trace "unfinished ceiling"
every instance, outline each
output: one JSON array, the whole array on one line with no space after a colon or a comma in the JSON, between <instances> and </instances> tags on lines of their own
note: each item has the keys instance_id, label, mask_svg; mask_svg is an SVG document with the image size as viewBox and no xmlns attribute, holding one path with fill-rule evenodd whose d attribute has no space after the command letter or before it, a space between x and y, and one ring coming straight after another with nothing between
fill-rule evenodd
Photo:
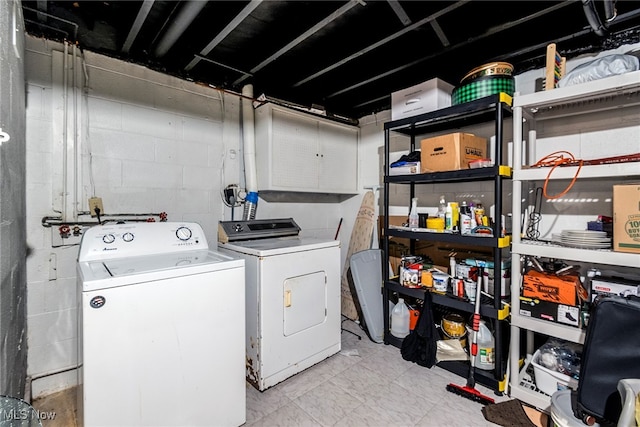
<instances>
[{"instance_id":1,"label":"unfinished ceiling","mask_svg":"<svg viewBox=\"0 0 640 427\"><path fill-rule=\"evenodd\" d=\"M298 1L255 0L249 1L57 1L22 1L27 32L32 35L75 42L81 48L145 65L150 68L198 82L238 92L247 84L252 83L255 97L261 94L305 106L325 109L327 114L354 119L390 108L390 93L435 77L456 85L467 72L480 65L497 60L513 63L516 75L530 69L543 67L548 43L556 43L560 53L570 59L578 55L606 50L640 41L640 1L616 1L406 1L402 0Z\"/></svg>"}]
</instances>

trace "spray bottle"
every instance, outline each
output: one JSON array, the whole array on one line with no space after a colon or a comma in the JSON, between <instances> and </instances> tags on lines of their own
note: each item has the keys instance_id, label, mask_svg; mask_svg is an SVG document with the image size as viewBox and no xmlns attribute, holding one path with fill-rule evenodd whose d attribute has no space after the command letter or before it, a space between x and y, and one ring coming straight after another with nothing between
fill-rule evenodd
<instances>
[{"instance_id":1,"label":"spray bottle","mask_svg":"<svg viewBox=\"0 0 640 427\"><path fill-rule=\"evenodd\" d=\"M417 209L417 198L413 197L415 198L412 198L412 204L409 216L409 227L412 228L418 228L419 219Z\"/></svg>"}]
</instances>

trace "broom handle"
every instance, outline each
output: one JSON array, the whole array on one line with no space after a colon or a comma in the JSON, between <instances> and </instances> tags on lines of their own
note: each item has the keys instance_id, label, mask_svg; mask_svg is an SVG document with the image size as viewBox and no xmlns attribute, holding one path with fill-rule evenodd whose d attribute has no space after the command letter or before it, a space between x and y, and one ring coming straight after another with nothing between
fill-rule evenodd
<instances>
[{"instance_id":1,"label":"broom handle","mask_svg":"<svg viewBox=\"0 0 640 427\"><path fill-rule=\"evenodd\" d=\"M473 356L476 356L478 351L477 344L477 334L479 330L479 326L481 317L480 315L481 295L481 288L483 280L483 275L484 273L483 268L479 268L476 290L476 295L474 312L472 320L473 337L472 341L471 352Z\"/></svg>"},{"instance_id":2,"label":"broom handle","mask_svg":"<svg viewBox=\"0 0 640 427\"><path fill-rule=\"evenodd\" d=\"M479 267L476 289L476 296L474 309L474 313L472 319L472 328L473 332L472 337L472 342L470 350L471 356L470 365L470 369L467 381L467 387L474 388L475 386L475 368L476 356L478 352L477 339L477 335L479 330L480 314L480 308L481 288L483 280L483 268Z\"/></svg>"}]
</instances>

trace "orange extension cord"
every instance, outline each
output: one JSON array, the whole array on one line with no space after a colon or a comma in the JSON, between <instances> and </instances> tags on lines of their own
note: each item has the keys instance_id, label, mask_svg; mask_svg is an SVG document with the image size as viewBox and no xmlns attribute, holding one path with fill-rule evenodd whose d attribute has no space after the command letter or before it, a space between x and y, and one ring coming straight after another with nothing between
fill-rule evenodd
<instances>
[{"instance_id":1,"label":"orange extension cord","mask_svg":"<svg viewBox=\"0 0 640 427\"><path fill-rule=\"evenodd\" d=\"M565 151L556 151L544 157L534 164L535 167L551 167L551 168L545 180L543 188L543 195L548 199L556 199L561 197L567 193L571 189L574 184L583 165L583 160L576 160L572 153ZM579 166L572 180L566 188L561 192L555 195L550 196L547 192L547 187L550 180L550 176L557 167L563 165L577 165Z\"/></svg>"}]
</instances>

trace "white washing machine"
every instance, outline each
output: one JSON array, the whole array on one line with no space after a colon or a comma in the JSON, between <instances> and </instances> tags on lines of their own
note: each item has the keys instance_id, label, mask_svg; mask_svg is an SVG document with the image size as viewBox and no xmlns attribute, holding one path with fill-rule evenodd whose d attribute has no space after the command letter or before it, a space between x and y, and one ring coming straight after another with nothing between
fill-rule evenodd
<instances>
[{"instance_id":1,"label":"white washing machine","mask_svg":"<svg viewBox=\"0 0 640 427\"><path fill-rule=\"evenodd\" d=\"M267 389L340 351L341 346L340 291L340 251L339 240L323 240L299 237L300 229L291 218L270 220L224 221L219 224L219 250L245 259L246 285L246 378L260 391Z\"/></svg>"},{"instance_id":2,"label":"white washing machine","mask_svg":"<svg viewBox=\"0 0 640 427\"><path fill-rule=\"evenodd\" d=\"M197 223L145 223L102 224L87 229L82 237L77 266L78 279L79 355L78 424L88 426L239 426L246 421L244 290L244 260L210 250L202 228Z\"/></svg>"}]
</instances>

